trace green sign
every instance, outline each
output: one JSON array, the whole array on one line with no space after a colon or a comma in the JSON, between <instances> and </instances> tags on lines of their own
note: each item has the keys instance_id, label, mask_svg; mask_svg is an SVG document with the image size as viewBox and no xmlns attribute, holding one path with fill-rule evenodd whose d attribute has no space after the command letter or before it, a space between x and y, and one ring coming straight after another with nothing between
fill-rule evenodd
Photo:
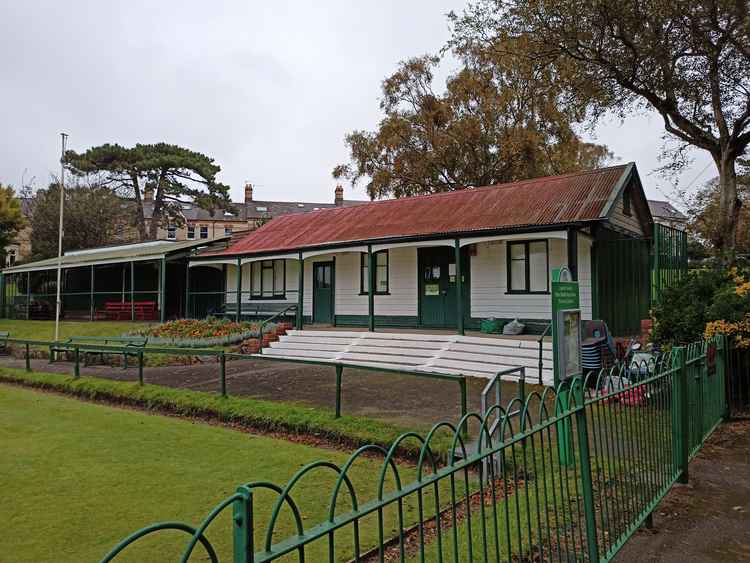
<instances>
[{"instance_id":1,"label":"green sign","mask_svg":"<svg viewBox=\"0 0 750 563\"><path fill-rule=\"evenodd\" d=\"M567 267L553 270L551 290L553 355L554 382L556 389L561 380L572 375L566 367L580 366L580 329L575 328L576 320L580 321L580 307L579 286L578 282L574 281Z\"/></svg>"}]
</instances>

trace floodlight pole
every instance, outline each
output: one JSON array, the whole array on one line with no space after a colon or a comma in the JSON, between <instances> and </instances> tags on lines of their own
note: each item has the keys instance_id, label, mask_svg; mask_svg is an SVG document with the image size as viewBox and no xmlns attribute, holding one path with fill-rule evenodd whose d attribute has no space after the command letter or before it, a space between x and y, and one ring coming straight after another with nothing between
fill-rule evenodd
<instances>
[{"instance_id":1,"label":"floodlight pole","mask_svg":"<svg viewBox=\"0 0 750 563\"><path fill-rule=\"evenodd\" d=\"M59 338L59 322L61 310L61 264L62 254L63 232L64 196L64 185L65 167L64 162L66 142L68 135L65 133L61 133L61 152L60 165L61 169L60 180L59 222L58 237L57 277L56 290L56 303L55 326L55 331L54 338L56 342Z\"/></svg>"}]
</instances>

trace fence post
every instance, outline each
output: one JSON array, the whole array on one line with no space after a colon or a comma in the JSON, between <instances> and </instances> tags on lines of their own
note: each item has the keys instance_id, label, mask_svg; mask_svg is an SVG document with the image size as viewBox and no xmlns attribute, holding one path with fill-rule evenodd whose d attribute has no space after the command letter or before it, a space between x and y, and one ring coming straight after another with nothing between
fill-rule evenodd
<instances>
[{"instance_id":1,"label":"fence post","mask_svg":"<svg viewBox=\"0 0 750 563\"><path fill-rule=\"evenodd\" d=\"M716 375L721 378L721 391L720 396L722 401L724 402L722 410L722 419L727 422L730 418L729 402L727 396L728 379L727 366L727 355L729 352L729 347L727 343L726 335L722 335L719 336L717 344L716 367Z\"/></svg>"},{"instance_id":2,"label":"fence post","mask_svg":"<svg viewBox=\"0 0 750 563\"><path fill-rule=\"evenodd\" d=\"M675 412L673 432L674 439L676 464L679 474L678 481L684 484L688 483L689 477L688 469L689 455L689 445L688 378L685 347L675 347L673 351L675 372L675 389L674 404Z\"/></svg>"},{"instance_id":3,"label":"fence post","mask_svg":"<svg viewBox=\"0 0 750 563\"><path fill-rule=\"evenodd\" d=\"M80 359L79 348L77 345L74 349L74 376L76 379L80 377Z\"/></svg>"},{"instance_id":4,"label":"fence post","mask_svg":"<svg viewBox=\"0 0 750 563\"><path fill-rule=\"evenodd\" d=\"M144 355L142 350L138 350L138 377L139 385L143 385L144 383L143 368L143 361Z\"/></svg>"},{"instance_id":5,"label":"fence post","mask_svg":"<svg viewBox=\"0 0 750 563\"><path fill-rule=\"evenodd\" d=\"M240 486L237 491L242 497L234 501L233 506L233 559L234 563L252 563L254 558L253 516L252 493L246 486Z\"/></svg>"},{"instance_id":6,"label":"fence post","mask_svg":"<svg viewBox=\"0 0 750 563\"><path fill-rule=\"evenodd\" d=\"M25 345L25 363L26 371L30 372L31 370L30 357L30 346L28 342Z\"/></svg>"},{"instance_id":7,"label":"fence post","mask_svg":"<svg viewBox=\"0 0 750 563\"><path fill-rule=\"evenodd\" d=\"M227 397L226 376L226 360L225 353L222 349L219 354L220 374L221 389L221 393L222 397Z\"/></svg>"},{"instance_id":8,"label":"fence post","mask_svg":"<svg viewBox=\"0 0 750 563\"><path fill-rule=\"evenodd\" d=\"M572 387L571 392L575 394L575 414L578 445L586 530L588 560L592 562L599 561L596 518L596 512L594 500L588 434L583 385L582 380L577 380Z\"/></svg>"},{"instance_id":9,"label":"fence post","mask_svg":"<svg viewBox=\"0 0 750 563\"><path fill-rule=\"evenodd\" d=\"M336 379L336 387L335 410L335 418L341 418L341 406L342 384L342 379L343 365L335 365Z\"/></svg>"}]
</instances>

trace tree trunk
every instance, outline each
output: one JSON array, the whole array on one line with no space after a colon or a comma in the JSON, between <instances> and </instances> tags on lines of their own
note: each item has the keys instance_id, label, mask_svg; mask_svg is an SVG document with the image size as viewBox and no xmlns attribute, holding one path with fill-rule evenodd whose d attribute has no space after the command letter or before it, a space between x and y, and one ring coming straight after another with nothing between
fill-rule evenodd
<instances>
[{"instance_id":1,"label":"tree trunk","mask_svg":"<svg viewBox=\"0 0 750 563\"><path fill-rule=\"evenodd\" d=\"M733 265L735 258L736 236L740 210L742 203L737 194L737 183L735 166L736 158L732 150L725 147L720 152L712 155L719 171L720 198L719 203L719 220L714 242L718 251L721 264L725 266Z\"/></svg>"},{"instance_id":2,"label":"tree trunk","mask_svg":"<svg viewBox=\"0 0 750 563\"><path fill-rule=\"evenodd\" d=\"M143 206L137 174L132 173L131 176L134 188L134 197L136 204L136 225L140 242L145 241L147 236Z\"/></svg>"}]
</instances>

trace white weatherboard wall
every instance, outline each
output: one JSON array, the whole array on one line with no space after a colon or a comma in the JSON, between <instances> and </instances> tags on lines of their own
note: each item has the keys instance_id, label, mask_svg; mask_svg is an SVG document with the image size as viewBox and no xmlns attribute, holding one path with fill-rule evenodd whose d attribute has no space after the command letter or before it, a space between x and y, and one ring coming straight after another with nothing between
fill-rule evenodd
<instances>
[{"instance_id":1,"label":"white weatherboard wall","mask_svg":"<svg viewBox=\"0 0 750 563\"><path fill-rule=\"evenodd\" d=\"M472 317L481 319L491 317L503 318L546 319L551 318L551 298L549 294L507 294L507 263L506 258L507 244L502 240L476 244L476 255L471 257L471 296L470 301ZM591 319L591 295L590 242L584 237L579 237L578 271L581 282L581 306L583 319ZM551 271L564 265L567 261L567 241L562 239L548 239L549 247L549 274L551 279Z\"/></svg>"}]
</instances>

